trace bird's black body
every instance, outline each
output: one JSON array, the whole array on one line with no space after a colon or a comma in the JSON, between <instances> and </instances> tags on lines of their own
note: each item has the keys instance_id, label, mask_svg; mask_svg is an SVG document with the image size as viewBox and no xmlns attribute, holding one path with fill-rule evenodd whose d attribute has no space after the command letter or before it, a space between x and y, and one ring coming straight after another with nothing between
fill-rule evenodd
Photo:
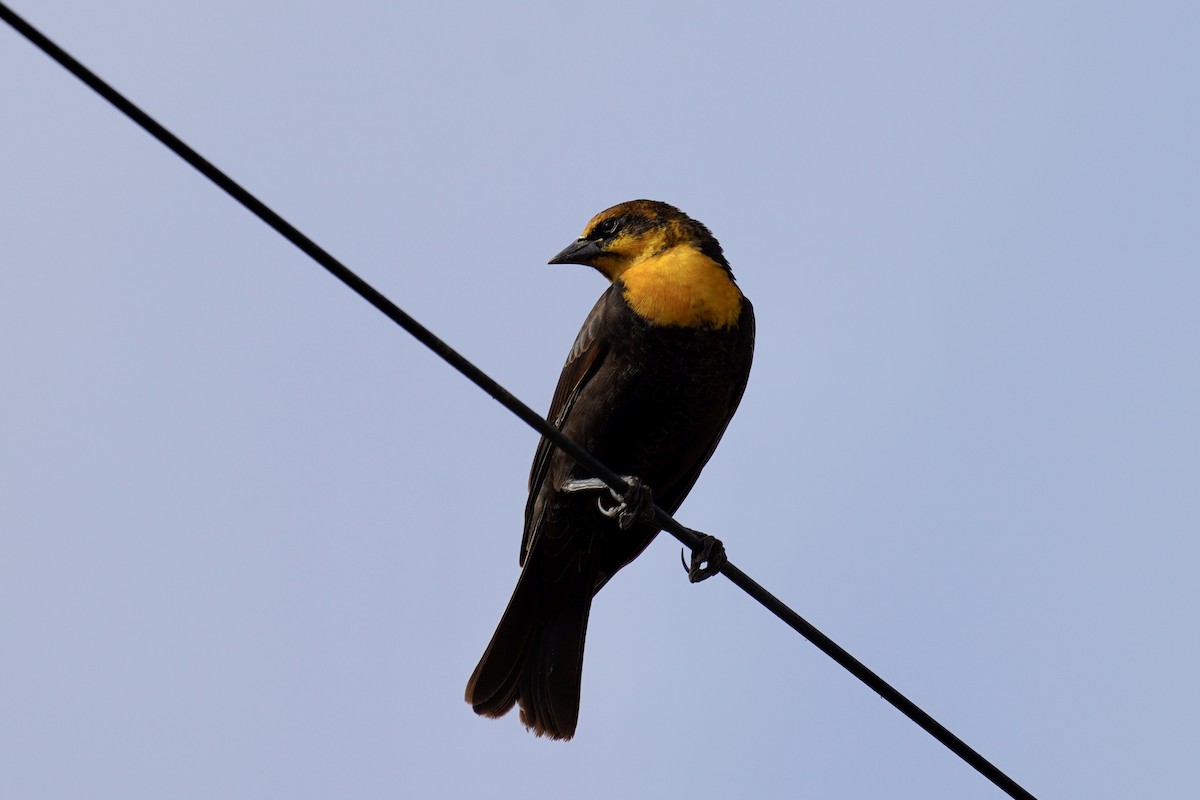
<instances>
[{"instance_id":1,"label":"bird's black body","mask_svg":"<svg viewBox=\"0 0 1200 800\"><path fill-rule=\"evenodd\" d=\"M719 290L724 315L714 323L686 318L687 304L676 303L667 311L648 305L637 284L618 275L587 317L563 369L548 415L552 422L618 474L636 476L653 491L654 502L672 514L682 502L712 454L740 400L752 360L754 329L753 307L736 289L715 239L708 235L719 262L697 248L687 249L686 258L704 258L703 277ZM591 476L544 439L539 442L532 467L521 553L522 574L501 622L467 687L467 699L478 713L498 717L520 702L523 722L540 735L570 739L577 723L584 638L592 597L618 570L636 557L653 539L658 529L640 521L625 531L597 509L598 492L567 491L571 482ZM636 262L661 271L656 280L674 290L676 274L689 275L697 269L689 262L677 267L672 259L659 266L652 258L674 249L668 237L667 245ZM651 204L679 215L665 221L673 224L690 223L707 235L706 229L665 204ZM605 212L590 225L617 210L649 201L635 201ZM693 286L682 289L693 294L706 291Z\"/></svg>"}]
</instances>

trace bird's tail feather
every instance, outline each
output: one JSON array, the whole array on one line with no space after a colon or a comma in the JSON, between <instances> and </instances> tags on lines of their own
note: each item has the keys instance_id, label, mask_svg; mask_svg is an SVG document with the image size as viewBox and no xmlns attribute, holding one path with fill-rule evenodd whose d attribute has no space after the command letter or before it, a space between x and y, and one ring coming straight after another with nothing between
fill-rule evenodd
<instances>
[{"instance_id":1,"label":"bird's tail feather","mask_svg":"<svg viewBox=\"0 0 1200 800\"><path fill-rule=\"evenodd\" d=\"M596 581L590 570L560 577L549 584L532 563L527 563L496 631L467 685L466 698L478 715L500 717L520 703L522 722L537 734L556 739L568 739L573 736L578 718L583 655L587 622Z\"/></svg>"}]
</instances>

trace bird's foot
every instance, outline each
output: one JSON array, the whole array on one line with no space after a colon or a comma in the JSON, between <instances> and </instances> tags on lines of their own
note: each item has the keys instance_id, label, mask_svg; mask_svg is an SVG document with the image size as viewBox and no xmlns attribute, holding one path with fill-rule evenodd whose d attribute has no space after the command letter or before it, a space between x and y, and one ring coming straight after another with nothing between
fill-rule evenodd
<instances>
[{"instance_id":1,"label":"bird's foot","mask_svg":"<svg viewBox=\"0 0 1200 800\"><path fill-rule=\"evenodd\" d=\"M690 566L687 562L683 564L691 583L698 583L719 573L728 560L723 544L718 538L695 531L701 539L701 546L693 551ZM681 562L684 561L681 549Z\"/></svg>"},{"instance_id":2,"label":"bird's foot","mask_svg":"<svg viewBox=\"0 0 1200 800\"><path fill-rule=\"evenodd\" d=\"M597 504L601 513L605 516L617 520L619 527L623 530L629 530L636 522L653 523L655 516L651 489L635 476L623 476L629 488L623 495L609 489L616 504L607 508L603 505L603 498L598 498Z\"/></svg>"},{"instance_id":3,"label":"bird's foot","mask_svg":"<svg viewBox=\"0 0 1200 800\"><path fill-rule=\"evenodd\" d=\"M603 497L597 498L597 505L602 515L616 520L621 530L629 530L636 522L653 523L655 516L651 489L642 483L640 479L634 476L621 476L630 488L622 495L609 488L602 480L595 478L569 480L561 489L565 492L596 491L608 490L615 502L613 506L605 506Z\"/></svg>"}]
</instances>

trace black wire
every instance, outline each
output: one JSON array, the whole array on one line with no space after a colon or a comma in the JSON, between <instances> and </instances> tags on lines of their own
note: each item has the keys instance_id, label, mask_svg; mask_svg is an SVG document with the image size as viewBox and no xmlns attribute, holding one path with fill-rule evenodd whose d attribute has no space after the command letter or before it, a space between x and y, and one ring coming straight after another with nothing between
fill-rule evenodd
<instances>
[{"instance_id":1,"label":"black wire","mask_svg":"<svg viewBox=\"0 0 1200 800\"><path fill-rule=\"evenodd\" d=\"M3 4L0 1L0 18L214 183L448 363L619 494L630 489L624 480L465 358L207 160ZM1035 797L894 688L730 562L725 562L719 572L821 650L1010 796L1031 800ZM693 551L702 545L701 536L655 506L655 522Z\"/></svg>"}]
</instances>

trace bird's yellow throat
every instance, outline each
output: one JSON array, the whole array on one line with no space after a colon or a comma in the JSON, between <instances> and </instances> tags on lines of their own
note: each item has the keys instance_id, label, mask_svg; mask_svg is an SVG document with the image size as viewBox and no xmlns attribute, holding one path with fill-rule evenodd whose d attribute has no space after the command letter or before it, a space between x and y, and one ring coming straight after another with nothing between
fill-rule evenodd
<instances>
[{"instance_id":1,"label":"bird's yellow throat","mask_svg":"<svg viewBox=\"0 0 1200 800\"><path fill-rule=\"evenodd\" d=\"M738 321L742 306L742 295L727 271L692 245L678 245L660 253L639 261L616 276L616 282L621 285L625 300L638 315L657 325L689 327L730 327Z\"/></svg>"}]
</instances>

